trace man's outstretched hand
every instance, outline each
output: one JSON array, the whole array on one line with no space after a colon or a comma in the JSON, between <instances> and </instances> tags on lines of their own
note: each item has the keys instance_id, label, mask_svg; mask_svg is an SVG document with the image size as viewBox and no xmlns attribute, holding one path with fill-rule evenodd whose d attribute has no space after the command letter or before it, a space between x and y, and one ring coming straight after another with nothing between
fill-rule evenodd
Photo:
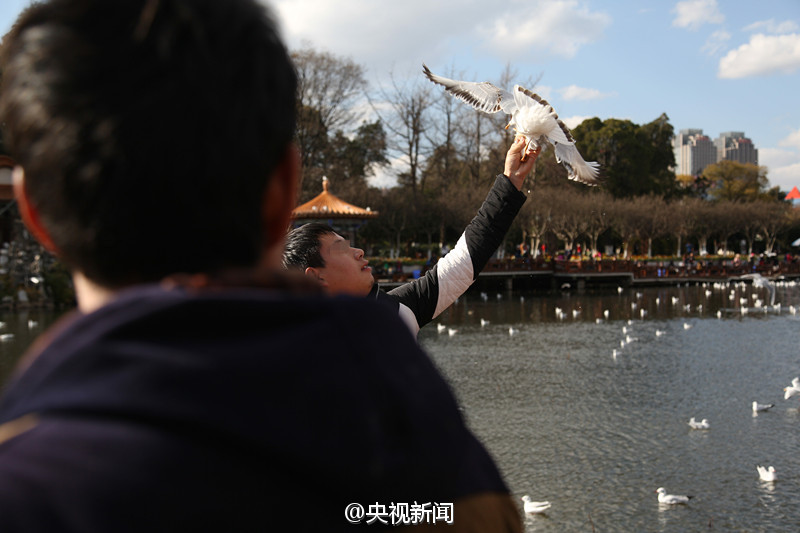
<instances>
[{"instance_id":1,"label":"man's outstretched hand","mask_svg":"<svg viewBox=\"0 0 800 533\"><path fill-rule=\"evenodd\" d=\"M519 190L521 190L525 179L529 173L533 170L535 163L541 150L541 145L532 151L528 151L526 155L523 153L527 144L524 136L517 136L506 155L504 173L515 186ZM523 161L523 154L526 159Z\"/></svg>"}]
</instances>

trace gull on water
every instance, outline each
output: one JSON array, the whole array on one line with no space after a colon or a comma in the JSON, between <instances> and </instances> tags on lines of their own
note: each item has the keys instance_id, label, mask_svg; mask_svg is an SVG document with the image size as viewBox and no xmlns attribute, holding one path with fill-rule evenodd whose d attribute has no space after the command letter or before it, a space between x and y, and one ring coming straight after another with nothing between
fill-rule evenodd
<instances>
[{"instance_id":1,"label":"gull on water","mask_svg":"<svg viewBox=\"0 0 800 533\"><path fill-rule=\"evenodd\" d=\"M688 423L691 428L700 430L701 429L709 429L710 425L707 419L702 419L702 421L696 421L695 417L691 417Z\"/></svg>"},{"instance_id":2,"label":"gull on water","mask_svg":"<svg viewBox=\"0 0 800 533\"><path fill-rule=\"evenodd\" d=\"M659 503L671 505L678 504L687 504L693 496L689 495L679 495L667 494L666 490L662 487L660 487L655 491L658 495L658 499Z\"/></svg>"},{"instance_id":3,"label":"gull on water","mask_svg":"<svg viewBox=\"0 0 800 533\"><path fill-rule=\"evenodd\" d=\"M453 336L459 331L456 329L452 328L448 328L448 334L449 336Z\"/></svg>"},{"instance_id":4,"label":"gull on water","mask_svg":"<svg viewBox=\"0 0 800 533\"><path fill-rule=\"evenodd\" d=\"M489 321L485 319L481 318L480 321L482 327L486 327L485 326L490 324L490 321Z\"/></svg>"},{"instance_id":5,"label":"gull on water","mask_svg":"<svg viewBox=\"0 0 800 533\"><path fill-rule=\"evenodd\" d=\"M511 326L510 325L508 332L509 330L509 335L512 336L517 333L518 333L519 330L518 329Z\"/></svg>"},{"instance_id":6,"label":"gull on water","mask_svg":"<svg viewBox=\"0 0 800 533\"><path fill-rule=\"evenodd\" d=\"M692 325L688 323L683 323L683 328L686 330L688 330L692 328Z\"/></svg>"},{"instance_id":7,"label":"gull on water","mask_svg":"<svg viewBox=\"0 0 800 533\"><path fill-rule=\"evenodd\" d=\"M525 513L532 514L538 514L543 512L551 507L551 503L548 501L532 501L528 495L521 496L521 498L525 505L523 505Z\"/></svg>"},{"instance_id":8,"label":"gull on water","mask_svg":"<svg viewBox=\"0 0 800 533\"><path fill-rule=\"evenodd\" d=\"M765 404L761 404L756 401L752 401L752 408L753 412L763 412L768 410L773 407L774 407L775 403Z\"/></svg>"},{"instance_id":9,"label":"gull on water","mask_svg":"<svg viewBox=\"0 0 800 533\"><path fill-rule=\"evenodd\" d=\"M443 324L437 324L437 332L439 333L443 333L447 328L447 326Z\"/></svg>"},{"instance_id":10,"label":"gull on water","mask_svg":"<svg viewBox=\"0 0 800 533\"><path fill-rule=\"evenodd\" d=\"M761 480L767 482L774 482L777 478L776 472L774 466L765 467L758 465L756 467Z\"/></svg>"}]
</instances>

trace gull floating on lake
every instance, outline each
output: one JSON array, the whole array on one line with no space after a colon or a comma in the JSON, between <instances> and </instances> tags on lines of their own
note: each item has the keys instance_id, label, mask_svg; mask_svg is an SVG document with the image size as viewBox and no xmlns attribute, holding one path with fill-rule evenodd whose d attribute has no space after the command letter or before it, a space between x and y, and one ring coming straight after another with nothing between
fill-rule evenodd
<instances>
[{"instance_id":1,"label":"gull floating on lake","mask_svg":"<svg viewBox=\"0 0 800 533\"><path fill-rule=\"evenodd\" d=\"M550 104L538 95L519 85L514 86L511 93L488 82L474 82L453 80L433 74L427 66L423 64L423 72L429 80L444 87L448 93L479 111L491 114L501 111L511 116L506 128L511 127L527 141L526 152L548 143L553 146L556 160L566 168L569 179L593 186L600 184L599 163L585 161L575 146L575 140L569 129L560 119Z\"/></svg>"},{"instance_id":2,"label":"gull floating on lake","mask_svg":"<svg viewBox=\"0 0 800 533\"><path fill-rule=\"evenodd\" d=\"M512 336L517 333L518 333L519 330L518 329L513 327L509 327L509 335Z\"/></svg>"},{"instance_id":3,"label":"gull floating on lake","mask_svg":"<svg viewBox=\"0 0 800 533\"><path fill-rule=\"evenodd\" d=\"M532 514L538 514L543 512L551 507L551 503L548 501L532 501L528 495L525 495L521 498L524 503L524 509L525 513Z\"/></svg>"},{"instance_id":4,"label":"gull floating on lake","mask_svg":"<svg viewBox=\"0 0 800 533\"><path fill-rule=\"evenodd\" d=\"M667 494L666 490L662 487L660 487L655 491L658 495L658 499L659 503L671 505L678 504L687 504L693 496L689 495L679 495Z\"/></svg>"},{"instance_id":5,"label":"gull floating on lake","mask_svg":"<svg viewBox=\"0 0 800 533\"><path fill-rule=\"evenodd\" d=\"M452 328L448 328L448 334L449 336L453 336L459 331L456 329Z\"/></svg>"},{"instance_id":6,"label":"gull floating on lake","mask_svg":"<svg viewBox=\"0 0 800 533\"><path fill-rule=\"evenodd\" d=\"M688 330L692 328L692 325L688 323L683 323L683 328L686 330Z\"/></svg>"},{"instance_id":7,"label":"gull floating on lake","mask_svg":"<svg viewBox=\"0 0 800 533\"><path fill-rule=\"evenodd\" d=\"M447 328L447 326L443 324L437 324L437 332L439 333L443 333Z\"/></svg>"},{"instance_id":8,"label":"gull floating on lake","mask_svg":"<svg viewBox=\"0 0 800 533\"><path fill-rule=\"evenodd\" d=\"M775 470L773 466L765 467L758 465L756 466L759 476L762 481L769 482L774 482L777 478Z\"/></svg>"},{"instance_id":9,"label":"gull floating on lake","mask_svg":"<svg viewBox=\"0 0 800 533\"><path fill-rule=\"evenodd\" d=\"M761 404L756 401L752 401L752 409L754 413L757 412L763 412L768 410L773 407L774 407L775 403L765 404Z\"/></svg>"},{"instance_id":10,"label":"gull floating on lake","mask_svg":"<svg viewBox=\"0 0 800 533\"><path fill-rule=\"evenodd\" d=\"M490 321L486 320L482 318L481 317L480 322L481 326L484 327L490 324Z\"/></svg>"},{"instance_id":11,"label":"gull floating on lake","mask_svg":"<svg viewBox=\"0 0 800 533\"><path fill-rule=\"evenodd\" d=\"M691 428L699 430L704 429L709 429L710 425L707 419L703 419L699 422L693 417L691 417L688 423Z\"/></svg>"}]
</instances>

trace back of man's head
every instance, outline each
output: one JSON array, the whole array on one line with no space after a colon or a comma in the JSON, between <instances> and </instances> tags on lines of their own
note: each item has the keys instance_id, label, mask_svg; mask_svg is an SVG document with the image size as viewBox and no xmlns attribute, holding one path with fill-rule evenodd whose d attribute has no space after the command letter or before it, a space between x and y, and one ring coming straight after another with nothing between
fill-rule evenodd
<instances>
[{"instance_id":1,"label":"back of man's head","mask_svg":"<svg viewBox=\"0 0 800 533\"><path fill-rule=\"evenodd\" d=\"M266 184L285 154L294 134L296 76L272 18L256 0L52 0L30 7L4 39L1 60L0 116L5 124L5 140L12 155L24 169L27 195L62 259L95 282L112 288L143 281L154 281L175 272L213 272L228 267L254 266L262 250L262 204Z\"/></svg>"}]
</instances>

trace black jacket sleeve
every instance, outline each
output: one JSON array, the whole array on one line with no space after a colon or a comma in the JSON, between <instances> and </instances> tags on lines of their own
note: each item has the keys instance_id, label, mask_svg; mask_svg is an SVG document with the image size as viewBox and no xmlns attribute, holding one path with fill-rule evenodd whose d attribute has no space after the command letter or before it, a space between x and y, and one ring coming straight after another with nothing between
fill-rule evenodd
<instances>
[{"instance_id":1,"label":"black jacket sleeve","mask_svg":"<svg viewBox=\"0 0 800 533\"><path fill-rule=\"evenodd\" d=\"M484 202L453 249L422 277L396 288L388 293L389 297L396 300L411 311L416 318L418 329L424 326L448 307L469 288L503 240L514 219L527 198L503 175L498 175Z\"/></svg>"}]
</instances>

